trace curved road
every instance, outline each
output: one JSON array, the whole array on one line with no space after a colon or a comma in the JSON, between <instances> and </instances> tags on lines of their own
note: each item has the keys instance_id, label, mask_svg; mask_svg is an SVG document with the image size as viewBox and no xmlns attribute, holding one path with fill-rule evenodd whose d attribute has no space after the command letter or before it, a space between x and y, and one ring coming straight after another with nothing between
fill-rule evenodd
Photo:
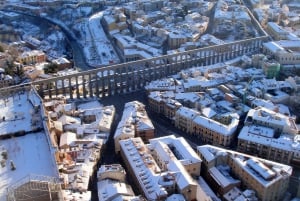
<instances>
[{"instance_id":1,"label":"curved road","mask_svg":"<svg viewBox=\"0 0 300 201\"><path fill-rule=\"evenodd\" d=\"M86 59L84 55L82 46L75 40L70 40L70 39L68 40L70 47L71 45L72 50L74 66L80 70L81 71L92 69L93 67L89 65L86 61Z\"/></svg>"},{"instance_id":2,"label":"curved road","mask_svg":"<svg viewBox=\"0 0 300 201\"><path fill-rule=\"evenodd\" d=\"M45 25L46 24L51 24L60 27L60 29L64 34L67 39L68 44L71 46L73 58L74 66L81 71L92 69L93 67L88 64L84 55L82 46L81 46L73 32L72 32L65 27L61 24L50 19L35 15L31 13L27 13L22 11L4 9L0 11L8 12L12 12L28 17L32 17L41 21L40 22L39 24Z\"/></svg>"}]
</instances>

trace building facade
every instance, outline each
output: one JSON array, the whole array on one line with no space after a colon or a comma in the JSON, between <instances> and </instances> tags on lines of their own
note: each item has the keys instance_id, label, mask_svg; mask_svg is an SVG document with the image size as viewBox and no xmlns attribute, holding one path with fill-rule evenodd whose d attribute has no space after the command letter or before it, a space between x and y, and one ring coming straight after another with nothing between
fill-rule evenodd
<instances>
[{"instance_id":1,"label":"building facade","mask_svg":"<svg viewBox=\"0 0 300 201\"><path fill-rule=\"evenodd\" d=\"M202 171L203 174L207 174L212 168L226 167L230 168L231 175L241 181L241 187L250 189L254 190L259 200L264 201L278 201L282 200L285 194L288 190L289 180L292 173L292 167L282 164L270 161L252 156L233 151L227 150L217 147L210 145L197 146L197 152L202 160L203 160Z\"/></svg>"},{"instance_id":2,"label":"building facade","mask_svg":"<svg viewBox=\"0 0 300 201\"><path fill-rule=\"evenodd\" d=\"M18 58L19 63L24 64L32 64L41 63L46 61L46 54L44 52L37 50L31 50L33 51L28 51L21 54Z\"/></svg>"},{"instance_id":3,"label":"building facade","mask_svg":"<svg viewBox=\"0 0 300 201\"><path fill-rule=\"evenodd\" d=\"M296 135L281 134L279 137L275 137L274 129L269 128L255 125L245 126L239 134L238 139L238 151L246 153L267 159L285 164L299 164L300 160L300 154L299 137Z\"/></svg>"},{"instance_id":4,"label":"building facade","mask_svg":"<svg viewBox=\"0 0 300 201\"><path fill-rule=\"evenodd\" d=\"M119 154L120 148L119 141L122 140L135 137L140 137L142 138L144 142L148 142L149 140L150 139L154 137L155 129L145 109L145 105L137 101L132 101L134 102L129 102L125 104L123 113L122 118L118 125L114 135L115 148L115 152Z\"/></svg>"}]
</instances>

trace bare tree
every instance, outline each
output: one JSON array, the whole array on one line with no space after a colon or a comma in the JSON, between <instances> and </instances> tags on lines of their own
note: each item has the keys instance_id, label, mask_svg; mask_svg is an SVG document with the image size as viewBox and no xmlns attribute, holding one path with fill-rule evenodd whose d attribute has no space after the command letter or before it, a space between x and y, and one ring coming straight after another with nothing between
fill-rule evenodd
<instances>
[{"instance_id":1,"label":"bare tree","mask_svg":"<svg viewBox=\"0 0 300 201\"><path fill-rule=\"evenodd\" d=\"M11 56L13 61L14 61L18 58L19 54L19 52L17 48L12 46L9 46L8 49L8 51Z\"/></svg>"},{"instance_id":2,"label":"bare tree","mask_svg":"<svg viewBox=\"0 0 300 201\"><path fill-rule=\"evenodd\" d=\"M0 96L3 98L1 98L4 103L4 106L7 107L7 103L10 96L10 92L7 90L2 89L1 91L0 89Z\"/></svg>"}]
</instances>

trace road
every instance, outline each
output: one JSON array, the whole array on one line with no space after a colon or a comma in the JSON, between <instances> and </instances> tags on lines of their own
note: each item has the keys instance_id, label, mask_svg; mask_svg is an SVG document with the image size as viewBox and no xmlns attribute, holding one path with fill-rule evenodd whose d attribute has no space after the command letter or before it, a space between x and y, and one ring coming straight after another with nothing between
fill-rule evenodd
<instances>
[{"instance_id":1,"label":"road","mask_svg":"<svg viewBox=\"0 0 300 201\"><path fill-rule=\"evenodd\" d=\"M92 68L88 63L87 65L86 58L84 56L82 48L77 41L70 40L69 43L72 49L73 56L74 66L81 71L92 69Z\"/></svg>"},{"instance_id":2,"label":"road","mask_svg":"<svg viewBox=\"0 0 300 201\"><path fill-rule=\"evenodd\" d=\"M0 11L7 12L13 12L23 16L24 17L28 18L30 20L34 21L38 20L39 21L38 25L43 26L47 26L48 24L50 29L50 25L54 25L60 27L60 30L64 33L69 45L71 46L74 64L78 69L82 71L92 69L93 67L89 65L86 61L83 51L83 49L79 42L77 40L73 33L65 27L60 24L55 22L55 21L38 16L34 15L31 13L27 13L23 11L19 11L15 10L12 11L8 10L2 10Z\"/></svg>"}]
</instances>

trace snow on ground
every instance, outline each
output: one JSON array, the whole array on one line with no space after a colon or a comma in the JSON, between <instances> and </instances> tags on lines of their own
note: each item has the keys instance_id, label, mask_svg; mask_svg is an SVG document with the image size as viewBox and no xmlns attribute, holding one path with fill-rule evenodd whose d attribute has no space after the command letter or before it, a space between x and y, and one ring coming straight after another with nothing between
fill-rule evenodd
<instances>
[{"instance_id":1,"label":"snow on ground","mask_svg":"<svg viewBox=\"0 0 300 201\"><path fill-rule=\"evenodd\" d=\"M17 132L23 130L27 132L32 130L31 124L32 116L31 118L31 113L33 113L33 107L27 98L27 92L22 93L13 95L15 96L11 96L7 99L3 99L5 98L0 99L0 135ZM5 121L3 121L4 119L5 117Z\"/></svg>"},{"instance_id":2,"label":"snow on ground","mask_svg":"<svg viewBox=\"0 0 300 201\"><path fill-rule=\"evenodd\" d=\"M91 13L92 9L91 7L81 7L76 10L69 9L64 11L66 15L72 15L73 17L78 19L75 24L72 20L71 24L68 24L60 19L56 19L46 14L42 17L52 22L64 27L73 38L77 38L76 36L68 26L74 23L76 27L75 29L80 32L82 36L79 41L83 48L87 63L88 63L92 66L98 67L115 63L119 63L120 61L111 43L107 37L100 22L104 12L99 12L93 15L89 18L80 18ZM48 58L57 58L62 57L63 51L61 53L58 49L64 49L62 45L61 41L63 41L59 35L53 35L53 34L43 39L43 46L42 50L48 53ZM35 28L32 30L22 26L21 30L27 30L25 36L35 36L40 35L38 31L39 27L34 27L35 25L29 25L30 26ZM10 0L10 3L16 3L20 0ZM56 51L50 51L55 45L59 47L53 49ZM25 4L21 6L28 6Z\"/></svg>"},{"instance_id":3,"label":"snow on ground","mask_svg":"<svg viewBox=\"0 0 300 201\"><path fill-rule=\"evenodd\" d=\"M79 9L81 14L85 16L92 14L92 10L93 11L92 7L86 7L80 6Z\"/></svg>"},{"instance_id":4,"label":"snow on ground","mask_svg":"<svg viewBox=\"0 0 300 201\"><path fill-rule=\"evenodd\" d=\"M5 199L7 187L17 182L30 174L50 176L57 177L56 172L56 167L53 162L54 160L50 157L52 156L50 152L45 133L41 132L39 133L29 134L25 136L3 140L0 141L0 152L6 149L7 153L6 167L0 166L0 201L4 201ZM16 169L12 172L10 163L11 159L15 165ZM2 158L0 154L0 159Z\"/></svg>"},{"instance_id":5,"label":"snow on ground","mask_svg":"<svg viewBox=\"0 0 300 201\"><path fill-rule=\"evenodd\" d=\"M95 55L92 59L91 57L89 61L91 65L107 65L113 63L118 63L119 61L118 57L113 48L110 42L107 38L102 26L101 27L100 21L102 17L103 13L99 12L89 18L87 28L86 26L87 30L85 33L87 34L86 38L90 38L91 41L86 41L87 46L85 51L86 55L87 56L93 54L89 54L89 52L94 50L95 49L97 53L97 60Z\"/></svg>"},{"instance_id":6,"label":"snow on ground","mask_svg":"<svg viewBox=\"0 0 300 201\"><path fill-rule=\"evenodd\" d=\"M16 24L18 24L14 26L19 28L16 28L18 29L16 30L23 34L22 38L31 37L38 37L41 31L39 27L33 24L26 21L18 21L20 20L16 21L16 20L11 23Z\"/></svg>"},{"instance_id":7,"label":"snow on ground","mask_svg":"<svg viewBox=\"0 0 300 201\"><path fill-rule=\"evenodd\" d=\"M44 30L45 28L41 30L41 27L38 26L28 21L25 21L15 20L11 22L18 33L20 33L21 38L25 39L28 38L32 38L40 40L41 44L39 45L39 49L45 52L50 60L54 58L56 58L63 57L65 52L66 52L65 39L63 32L57 29L49 28L48 30Z\"/></svg>"}]
</instances>

